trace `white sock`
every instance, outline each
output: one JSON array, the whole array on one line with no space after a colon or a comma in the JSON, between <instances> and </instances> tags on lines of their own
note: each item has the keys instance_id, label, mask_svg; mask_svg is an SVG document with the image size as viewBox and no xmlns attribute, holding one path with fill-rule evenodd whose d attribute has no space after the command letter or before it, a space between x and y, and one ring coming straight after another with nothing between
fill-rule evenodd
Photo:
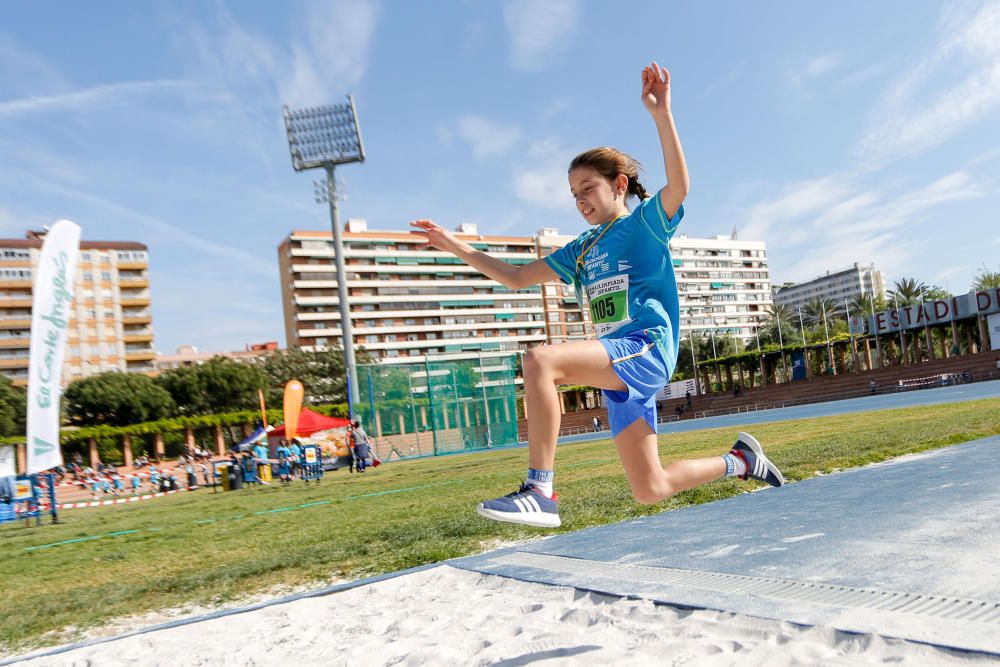
<instances>
[{"instance_id":1,"label":"white sock","mask_svg":"<svg viewBox=\"0 0 1000 667\"><path fill-rule=\"evenodd\" d=\"M746 474L746 464L742 457L736 455L730 452L722 456L723 459L726 463L726 470L725 477L741 476Z\"/></svg>"},{"instance_id":2,"label":"white sock","mask_svg":"<svg viewBox=\"0 0 1000 667\"><path fill-rule=\"evenodd\" d=\"M553 495L553 489L554 471L550 470L542 470L529 468L527 477L525 483L536 487L550 499Z\"/></svg>"}]
</instances>

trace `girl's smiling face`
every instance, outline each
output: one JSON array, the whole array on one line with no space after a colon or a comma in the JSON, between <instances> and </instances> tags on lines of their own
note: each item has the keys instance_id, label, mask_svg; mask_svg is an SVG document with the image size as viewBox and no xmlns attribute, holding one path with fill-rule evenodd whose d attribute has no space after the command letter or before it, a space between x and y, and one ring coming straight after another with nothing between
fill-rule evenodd
<instances>
[{"instance_id":1,"label":"girl's smiling face","mask_svg":"<svg viewBox=\"0 0 1000 667\"><path fill-rule=\"evenodd\" d=\"M598 225L612 220L628 210L625 206L623 193L627 185L627 176L621 175L613 182L604 177L593 168L588 166L581 166L569 171L569 180L570 188L579 212L590 225Z\"/></svg>"}]
</instances>

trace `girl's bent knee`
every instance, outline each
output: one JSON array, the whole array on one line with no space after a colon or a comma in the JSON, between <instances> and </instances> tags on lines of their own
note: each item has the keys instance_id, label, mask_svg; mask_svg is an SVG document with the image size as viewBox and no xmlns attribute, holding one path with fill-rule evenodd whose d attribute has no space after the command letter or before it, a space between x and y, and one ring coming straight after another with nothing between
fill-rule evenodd
<instances>
[{"instance_id":1,"label":"girl's bent knee","mask_svg":"<svg viewBox=\"0 0 1000 667\"><path fill-rule=\"evenodd\" d=\"M523 363L525 375L537 376L549 370L548 356L543 347L537 347L528 350L525 354Z\"/></svg>"},{"instance_id":2,"label":"girl's bent knee","mask_svg":"<svg viewBox=\"0 0 1000 667\"><path fill-rule=\"evenodd\" d=\"M633 487L632 491L634 499L639 503L645 505L651 505L657 503L671 495L667 489L662 489L657 487L649 486L647 487L637 488Z\"/></svg>"}]
</instances>

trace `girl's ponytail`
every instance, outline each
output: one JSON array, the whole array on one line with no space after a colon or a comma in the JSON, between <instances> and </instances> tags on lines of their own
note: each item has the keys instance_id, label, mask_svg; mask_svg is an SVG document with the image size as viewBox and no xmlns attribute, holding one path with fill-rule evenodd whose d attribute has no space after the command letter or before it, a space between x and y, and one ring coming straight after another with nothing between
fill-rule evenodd
<instances>
[{"instance_id":1,"label":"girl's ponytail","mask_svg":"<svg viewBox=\"0 0 1000 667\"><path fill-rule=\"evenodd\" d=\"M636 196L639 199L640 203L649 197L647 192L636 176L628 176L627 194Z\"/></svg>"}]
</instances>

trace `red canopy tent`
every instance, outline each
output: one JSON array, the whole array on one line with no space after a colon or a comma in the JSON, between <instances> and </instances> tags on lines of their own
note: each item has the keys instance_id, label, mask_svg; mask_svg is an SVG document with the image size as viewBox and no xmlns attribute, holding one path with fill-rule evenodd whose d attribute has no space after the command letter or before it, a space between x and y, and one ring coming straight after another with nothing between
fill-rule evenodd
<instances>
[{"instance_id":1,"label":"red canopy tent","mask_svg":"<svg viewBox=\"0 0 1000 667\"><path fill-rule=\"evenodd\" d=\"M296 430L296 435L301 436L306 436L316 432L336 428L346 428L349 423L348 419L332 417L327 417L319 414L306 408L302 408ZM286 433L284 424L268 432L268 438L284 438Z\"/></svg>"}]
</instances>

